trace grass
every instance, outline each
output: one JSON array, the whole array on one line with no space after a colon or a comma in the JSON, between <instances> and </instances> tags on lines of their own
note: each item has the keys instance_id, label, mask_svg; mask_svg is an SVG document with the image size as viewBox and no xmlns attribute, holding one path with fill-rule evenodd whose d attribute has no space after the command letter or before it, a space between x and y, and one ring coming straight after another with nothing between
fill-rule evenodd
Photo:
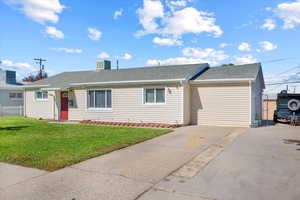
<instances>
[{"instance_id":1,"label":"grass","mask_svg":"<svg viewBox=\"0 0 300 200\"><path fill-rule=\"evenodd\" d=\"M166 133L171 132L171 130L165 129L136 128L126 127L93 126L76 124L51 124L44 121L19 117L8 117L6 118L0 118L0 162L5 162L24 166L37 168L51 171L71 165L90 158L105 154L109 152L141 142Z\"/></svg>"}]
</instances>

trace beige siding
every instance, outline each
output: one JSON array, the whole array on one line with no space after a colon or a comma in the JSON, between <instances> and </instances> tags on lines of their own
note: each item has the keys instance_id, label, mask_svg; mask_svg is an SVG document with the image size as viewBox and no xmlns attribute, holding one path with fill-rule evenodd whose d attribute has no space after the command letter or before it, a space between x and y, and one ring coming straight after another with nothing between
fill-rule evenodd
<instances>
[{"instance_id":1,"label":"beige siding","mask_svg":"<svg viewBox=\"0 0 300 200\"><path fill-rule=\"evenodd\" d=\"M23 99L13 100L9 98L9 93L14 92L18 92L19 94L19 92L23 93L23 91L21 90L10 90L4 89L6 90L0 90L0 106L9 107L22 106L23 104Z\"/></svg>"},{"instance_id":2,"label":"beige siding","mask_svg":"<svg viewBox=\"0 0 300 200\"><path fill-rule=\"evenodd\" d=\"M53 91L49 91L48 94L48 100L42 101L36 100L35 97L35 91L37 90L26 90L25 93L25 111L24 111L26 116L29 117L35 118L52 119L58 119L59 113L58 109L59 99L59 93L57 93ZM54 97L55 95L55 100L56 102L54 104Z\"/></svg>"},{"instance_id":3,"label":"beige siding","mask_svg":"<svg viewBox=\"0 0 300 200\"><path fill-rule=\"evenodd\" d=\"M234 126L243 126L248 127L250 124L250 88L248 83L234 83L206 84L202 83L204 84L193 85L191 89L192 93L191 108L191 120L193 124L204 125Z\"/></svg>"},{"instance_id":4,"label":"beige siding","mask_svg":"<svg viewBox=\"0 0 300 200\"><path fill-rule=\"evenodd\" d=\"M179 85L166 85L166 104L162 105L145 105L143 102L143 95L144 87L142 86L112 87L112 109L110 110L95 111L87 109L87 89L83 88L74 90L74 104L75 108L69 108L69 120L92 120L107 121L130 122L155 122L159 123L182 124L183 122L183 87Z\"/></svg>"}]
</instances>

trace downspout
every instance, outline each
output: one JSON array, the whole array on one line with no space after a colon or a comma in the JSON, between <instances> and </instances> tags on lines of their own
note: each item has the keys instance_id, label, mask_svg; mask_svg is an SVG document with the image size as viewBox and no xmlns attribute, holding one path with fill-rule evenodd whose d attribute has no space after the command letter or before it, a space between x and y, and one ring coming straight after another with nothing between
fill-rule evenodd
<instances>
[{"instance_id":1,"label":"downspout","mask_svg":"<svg viewBox=\"0 0 300 200\"><path fill-rule=\"evenodd\" d=\"M55 117L55 108L56 102L55 93L53 96L53 119L56 120Z\"/></svg>"},{"instance_id":2,"label":"downspout","mask_svg":"<svg viewBox=\"0 0 300 200\"><path fill-rule=\"evenodd\" d=\"M27 117L26 112L26 89L24 89L23 96L23 108L24 114L23 112L24 117Z\"/></svg>"},{"instance_id":3,"label":"downspout","mask_svg":"<svg viewBox=\"0 0 300 200\"><path fill-rule=\"evenodd\" d=\"M252 127L252 83L253 82L249 81L249 96L250 94L249 102L250 106L249 107L249 126Z\"/></svg>"}]
</instances>

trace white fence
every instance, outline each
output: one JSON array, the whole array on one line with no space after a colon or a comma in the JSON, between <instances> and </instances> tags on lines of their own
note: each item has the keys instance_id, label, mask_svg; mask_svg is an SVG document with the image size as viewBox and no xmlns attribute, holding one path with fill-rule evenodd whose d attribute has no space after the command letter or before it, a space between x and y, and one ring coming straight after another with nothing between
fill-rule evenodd
<instances>
[{"instance_id":1,"label":"white fence","mask_svg":"<svg viewBox=\"0 0 300 200\"><path fill-rule=\"evenodd\" d=\"M1 106L0 104L0 117L13 116L23 116L23 106Z\"/></svg>"}]
</instances>

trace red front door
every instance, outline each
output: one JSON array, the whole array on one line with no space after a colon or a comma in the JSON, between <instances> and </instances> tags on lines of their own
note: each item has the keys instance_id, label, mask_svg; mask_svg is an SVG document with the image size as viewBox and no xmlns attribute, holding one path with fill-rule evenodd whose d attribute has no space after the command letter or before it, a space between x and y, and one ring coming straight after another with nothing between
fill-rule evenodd
<instances>
[{"instance_id":1,"label":"red front door","mask_svg":"<svg viewBox=\"0 0 300 200\"><path fill-rule=\"evenodd\" d=\"M68 92L61 92L61 104L60 119L63 120L68 120Z\"/></svg>"}]
</instances>

